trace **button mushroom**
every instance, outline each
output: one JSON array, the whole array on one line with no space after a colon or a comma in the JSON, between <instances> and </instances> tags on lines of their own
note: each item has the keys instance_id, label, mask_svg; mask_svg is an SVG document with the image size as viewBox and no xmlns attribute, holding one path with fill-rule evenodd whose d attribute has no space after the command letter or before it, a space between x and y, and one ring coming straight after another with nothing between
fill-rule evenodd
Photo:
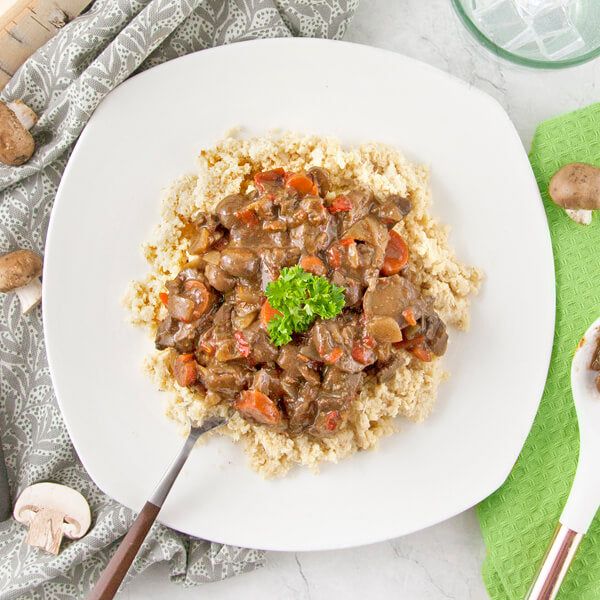
<instances>
[{"instance_id":1,"label":"button mushroom","mask_svg":"<svg viewBox=\"0 0 600 600\"><path fill-rule=\"evenodd\" d=\"M42 273L42 259L35 253L29 250L17 250L0 257L0 292L5 293L15 291L21 302L22 314L26 314L40 302L42 294L41 283L39 277Z\"/></svg>"},{"instance_id":2,"label":"button mushroom","mask_svg":"<svg viewBox=\"0 0 600 600\"><path fill-rule=\"evenodd\" d=\"M15 505L13 513L15 520L29 526L28 534L25 541L28 545L41 548L53 554L58 554L63 535L71 539L81 538L87 531L91 523L91 516L88 504L84 497L77 491L63 485L47 482L30 485L22 492Z\"/></svg>"},{"instance_id":3,"label":"button mushroom","mask_svg":"<svg viewBox=\"0 0 600 600\"><path fill-rule=\"evenodd\" d=\"M600 209L600 168L584 163L571 163L564 166L555 173L549 184L549 194L553 202L565 209L568 215L577 222L586 225L591 223L592 215L591 211Z\"/></svg>"},{"instance_id":4,"label":"button mushroom","mask_svg":"<svg viewBox=\"0 0 600 600\"><path fill-rule=\"evenodd\" d=\"M36 113L19 99L7 104L0 102L0 161L11 166L19 166L28 161L34 151L35 144L32 136L29 131L38 120Z\"/></svg>"}]
</instances>

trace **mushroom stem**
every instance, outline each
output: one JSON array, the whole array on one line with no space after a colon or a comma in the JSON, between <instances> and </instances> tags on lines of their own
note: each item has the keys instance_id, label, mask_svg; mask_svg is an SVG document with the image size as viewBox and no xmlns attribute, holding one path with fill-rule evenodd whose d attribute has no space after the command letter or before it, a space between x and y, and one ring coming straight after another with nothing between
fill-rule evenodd
<instances>
[{"instance_id":1,"label":"mushroom stem","mask_svg":"<svg viewBox=\"0 0 600 600\"><path fill-rule=\"evenodd\" d=\"M38 117L32 109L20 100L15 100L7 104L8 108L10 108L25 129L30 130L34 126L38 119Z\"/></svg>"},{"instance_id":2,"label":"mushroom stem","mask_svg":"<svg viewBox=\"0 0 600 600\"><path fill-rule=\"evenodd\" d=\"M29 545L41 548L53 554L57 555L60 547L63 535L64 513L58 510L43 508L36 512L29 525L28 535L24 541Z\"/></svg>"},{"instance_id":3,"label":"mushroom stem","mask_svg":"<svg viewBox=\"0 0 600 600\"><path fill-rule=\"evenodd\" d=\"M35 277L26 285L16 290L15 291L21 303L22 314L25 315L41 301L42 295L42 286L39 277Z\"/></svg>"},{"instance_id":4,"label":"mushroom stem","mask_svg":"<svg viewBox=\"0 0 600 600\"><path fill-rule=\"evenodd\" d=\"M565 211L570 218L576 222L583 225L587 225L591 224L593 214L591 210L581 209L565 209Z\"/></svg>"}]
</instances>

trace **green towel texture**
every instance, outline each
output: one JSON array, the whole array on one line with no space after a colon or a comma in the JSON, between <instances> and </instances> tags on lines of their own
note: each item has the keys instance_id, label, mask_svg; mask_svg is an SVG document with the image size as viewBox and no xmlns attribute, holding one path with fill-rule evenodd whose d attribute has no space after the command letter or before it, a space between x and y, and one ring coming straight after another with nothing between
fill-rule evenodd
<instances>
[{"instance_id":1,"label":"green towel texture","mask_svg":"<svg viewBox=\"0 0 600 600\"><path fill-rule=\"evenodd\" d=\"M504 485L478 506L479 521L488 552L482 568L483 578L492 600L522 600L527 592L551 539L571 487L576 467L579 448L578 426L570 386L570 369L573 352L580 338L588 327L600 314L600 215L596 214L590 226L574 223L562 209L552 203L547 192L550 178L563 165L573 162L585 162L600 166L600 103L542 123L535 132L530 159L542 197L552 238L556 275L557 308L554 344L547 382L538 413L521 455ZM583 540L556 600L600 600L600 510ZM523 321L522 338L514 340L515 360L527 360L530 344L527 329L527 315L519 314L518 303L519 290L515 290L515 306L506 311Z\"/></svg>"}]
</instances>

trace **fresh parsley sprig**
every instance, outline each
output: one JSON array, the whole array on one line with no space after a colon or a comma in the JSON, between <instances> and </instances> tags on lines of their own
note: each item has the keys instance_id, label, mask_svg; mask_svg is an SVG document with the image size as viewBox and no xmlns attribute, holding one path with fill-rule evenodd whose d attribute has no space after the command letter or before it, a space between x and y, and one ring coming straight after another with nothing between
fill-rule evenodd
<instances>
[{"instance_id":1,"label":"fresh parsley sprig","mask_svg":"<svg viewBox=\"0 0 600 600\"><path fill-rule=\"evenodd\" d=\"M268 321L267 329L273 344L279 346L290 342L293 333L306 331L310 324L318 317L325 319L333 318L341 311L344 305L344 288L331 283L326 278L314 275L305 271L297 265L289 268L285 267L281 270L278 279L269 283L266 288L266 295L270 305L281 313Z\"/></svg>"}]
</instances>

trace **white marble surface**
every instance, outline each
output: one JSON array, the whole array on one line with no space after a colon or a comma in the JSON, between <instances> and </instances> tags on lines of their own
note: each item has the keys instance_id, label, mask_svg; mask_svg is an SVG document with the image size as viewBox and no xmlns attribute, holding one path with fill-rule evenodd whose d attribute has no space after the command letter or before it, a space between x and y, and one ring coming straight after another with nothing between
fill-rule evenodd
<instances>
[{"instance_id":1,"label":"white marble surface","mask_svg":"<svg viewBox=\"0 0 600 600\"><path fill-rule=\"evenodd\" d=\"M202 599L221 600L240 597L249 600L269 598L309 600L403 598L414 600L485 600L488 596L481 580L480 569L485 551L474 509L448 521L418 533L388 542L342 551L311 553L270 553L264 569L230 580L187 590L169 582L167 565L156 567L128 585L119 596L123 600L157 600L167 597L171 600ZM528 150L536 125L546 119L600 100L600 59L573 69L555 71L537 71L517 67L489 55L472 40L455 17L449 0L363 0L345 40L386 48L416 58L449 72L494 96L505 108L513 120Z\"/></svg>"}]
</instances>

